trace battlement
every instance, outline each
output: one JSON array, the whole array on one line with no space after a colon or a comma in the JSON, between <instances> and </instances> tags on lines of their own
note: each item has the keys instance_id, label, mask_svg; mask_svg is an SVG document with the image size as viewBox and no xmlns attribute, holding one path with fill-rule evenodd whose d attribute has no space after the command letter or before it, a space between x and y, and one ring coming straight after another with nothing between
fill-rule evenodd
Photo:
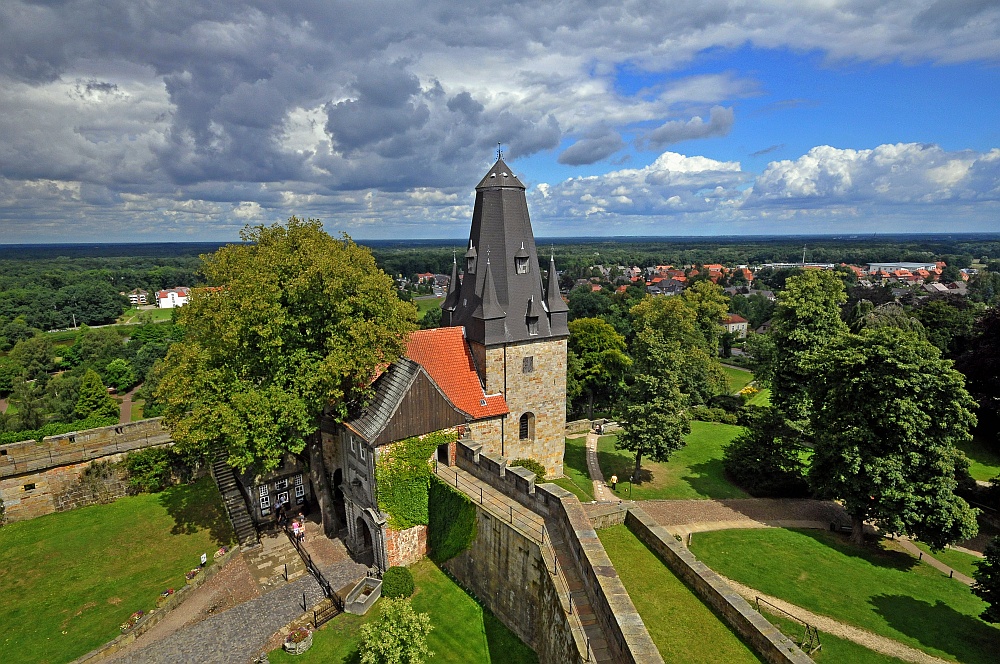
<instances>
[{"instance_id":1,"label":"battlement","mask_svg":"<svg viewBox=\"0 0 1000 664\"><path fill-rule=\"evenodd\" d=\"M163 426L162 418L152 418L133 422L45 437L42 441L30 440L0 445L0 477L11 477L43 471L52 468L85 462L90 460L152 446L172 443L171 433Z\"/></svg>"}]
</instances>

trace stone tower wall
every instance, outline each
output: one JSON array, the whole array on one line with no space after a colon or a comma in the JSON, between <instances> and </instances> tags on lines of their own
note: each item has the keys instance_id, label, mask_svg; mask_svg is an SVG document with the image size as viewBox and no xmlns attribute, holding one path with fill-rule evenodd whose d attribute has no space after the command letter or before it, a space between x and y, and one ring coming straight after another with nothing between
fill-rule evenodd
<instances>
[{"instance_id":1,"label":"stone tower wall","mask_svg":"<svg viewBox=\"0 0 1000 664\"><path fill-rule=\"evenodd\" d=\"M473 429L476 442L481 443L486 451L512 459L533 457L545 466L547 476L556 477L563 475L563 458L565 442L565 413L567 339L543 339L486 348L475 343L471 343L477 367L483 376L487 394L504 393L510 412L504 422L502 440L490 431ZM534 414L534 437L528 440L520 440L519 419L526 411ZM532 371L524 373L524 361L531 357Z\"/></svg>"}]
</instances>

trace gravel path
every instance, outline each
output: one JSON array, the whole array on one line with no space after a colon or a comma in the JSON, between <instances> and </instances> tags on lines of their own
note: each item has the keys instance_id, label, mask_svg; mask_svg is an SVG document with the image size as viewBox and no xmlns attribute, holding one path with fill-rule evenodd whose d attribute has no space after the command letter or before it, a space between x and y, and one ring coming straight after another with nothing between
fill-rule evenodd
<instances>
[{"instance_id":1,"label":"gravel path","mask_svg":"<svg viewBox=\"0 0 1000 664\"><path fill-rule=\"evenodd\" d=\"M823 632L852 641L877 652L917 664L946 664L947 660L938 658L889 638L840 622L828 617L816 614L780 599L767 595L749 587L724 577L722 577L734 590L752 604L759 597L821 630L821 641Z\"/></svg>"},{"instance_id":2,"label":"gravel path","mask_svg":"<svg viewBox=\"0 0 1000 664\"><path fill-rule=\"evenodd\" d=\"M849 524L850 520L842 507L830 501L802 499L749 499L709 500L656 500L642 501L641 506L657 523L673 534L683 537L692 532L741 528L786 527L799 528L829 528L830 523Z\"/></svg>"},{"instance_id":3,"label":"gravel path","mask_svg":"<svg viewBox=\"0 0 1000 664\"><path fill-rule=\"evenodd\" d=\"M944 573L952 575L954 579L971 586L974 580L966 575L954 570L950 567L929 554L923 552L910 541L904 538L900 538L896 540L900 546L910 554Z\"/></svg>"}]
</instances>

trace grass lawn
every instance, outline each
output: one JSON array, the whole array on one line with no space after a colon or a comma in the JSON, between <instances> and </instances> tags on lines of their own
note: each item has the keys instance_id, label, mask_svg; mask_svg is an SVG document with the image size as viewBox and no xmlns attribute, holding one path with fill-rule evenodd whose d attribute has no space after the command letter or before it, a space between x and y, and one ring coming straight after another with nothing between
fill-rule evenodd
<instances>
[{"instance_id":1,"label":"grass lawn","mask_svg":"<svg viewBox=\"0 0 1000 664\"><path fill-rule=\"evenodd\" d=\"M988 481L994 477L1000 475L1000 455L992 449L978 436L971 441L960 443L956 446L964 452L971 462L970 473L975 480Z\"/></svg>"},{"instance_id":2,"label":"grass lawn","mask_svg":"<svg viewBox=\"0 0 1000 664\"><path fill-rule=\"evenodd\" d=\"M428 645L435 655L430 661L456 664L469 663L538 664L536 654L429 560L425 559L410 568L414 576L416 590L412 598L412 604L416 611L429 613L434 628L428 638ZM366 616L361 617L345 614L337 617L314 634L314 646L304 655L292 656L280 651L269 653L272 662L323 662L327 664L346 664L360 661L357 645L360 626L379 617L379 606L377 602L375 606Z\"/></svg>"},{"instance_id":3,"label":"grass lawn","mask_svg":"<svg viewBox=\"0 0 1000 664\"><path fill-rule=\"evenodd\" d=\"M735 393L739 391L753 380L753 374L749 371L740 369L722 364L722 368L728 379L729 389L729 393Z\"/></svg>"},{"instance_id":4,"label":"grass lawn","mask_svg":"<svg viewBox=\"0 0 1000 664\"><path fill-rule=\"evenodd\" d=\"M873 651L852 641L834 636L820 631L820 641L822 648L809 656L818 664L894 664L906 661ZM779 617L762 610L762 615L793 641L800 644L803 634L803 626L783 616Z\"/></svg>"},{"instance_id":5,"label":"grass lawn","mask_svg":"<svg viewBox=\"0 0 1000 664\"><path fill-rule=\"evenodd\" d=\"M128 324L151 323L168 322L172 320L172 309L162 309L158 308L144 309L131 308L125 311L118 319L118 324Z\"/></svg>"},{"instance_id":6,"label":"grass lawn","mask_svg":"<svg viewBox=\"0 0 1000 664\"><path fill-rule=\"evenodd\" d=\"M960 573L972 577L975 571L974 562L983 559L967 553L947 548L938 552L932 552L929 546L921 542L914 541L913 543L921 550Z\"/></svg>"},{"instance_id":7,"label":"grass lawn","mask_svg":"<svg viewBox=\"0 0 1000 664\"><path fill-rule=\"evenodd\" d=\"M722 447L740 433L742 427L731 425L692 421L686 447L672 454L667 462L661 463L643 459L640 473L642 481L631 487L631 497L638 500L651 499L718 499L747 497L746 493L726 480L723 474ZM634 456L631 452L614 449L615 435L600 437L598 447L598 457L605 479L617 474L619 481L615 495L626 500L630 497L628 478L634 469Z\"/></svg>"},{"instance_id":8,"label":"grass lawn","mask_svg":"<svg viewBox=\"0 0 1000 664\"><path fill-rule=\"evenodd\" d=\"M586 437L566 438L564 461L564 477L549 480L572 492L583 502L594 501L593 485L589 475L586 457Z\"/></svg>"},{"instance_id":9,"label":"grass lawn","mask_svg":"<svg viewBox=\"0 0 1000 664\"><path fill-rule=\"evenodd\" d=\"M141 399L132 402L131 415L130 421L134 422L143 419L143 415L144 405L145 401Z\"/></svg>"},{"instance_id":10,"label":"grass lawn","mask_svg":"<svg viewBox=\"0 0 1000 664\"><path fill-rule=\"evenodd\" d=\"M713 662L756 662L760 661L748 646L741 641L686 585L676 577L657 555L624 526L620 525L599 530L598 535L661 655L666 662L678 663Z\"/></svg>"},{"instance_id":11,"label":"grass lawn","mask_svg":"<svg viewBox=\"0 0 1000 664\"><path fill-rule=\"evenodd\" d=\"M154 609L157 596L166 589L184 587L184 573L198 565L201 553L207 553L210 561L218 545L232 542L232 534L213 481L208 476L195 484L171 488L161 493L122 498L112 504L91 506L6 525L0 529L0 624L5 626L0 642L0 662L69 662L119 635L119 627L134 611Z\"/></svg>"},{"instance_id":12,"label":"grass lawn","mask_svg":"<svg viewBox=\"0 0 1000 664\"><path fill-rule=\"evenodd\" d=\"M744 584L812 611L874 632L918 648L936 656L972 664L995 662L1000 629L978 619L986 604L970 593L969 588L920 563L908 554L874 546L861 548L850 545L845 537L820 530L775 529L735 530L698 533L693 538L692 551L711 568Z\"/></svg>"},{"instance_id":13,"label":"grass lawn","mask_svg":"<svg viewBox=\"0 0 1000 664\"><path fill-rule=\"evenodd\" d=\"M770 406L770 390L766 388L762 389L750 399L747 403L749 405L765 407Z\"/></svg>"},{"instance_id":14,"label":"grass lawn","mask_svg":"<svg viewBox=\"0 0 1000 664\"><path fill-rule=\"evenodd\" d=\"M419 298L414 298L412 301L417 308L418 314L418 320L428 311L435 308L438 308L444 297L422 296Z\"/></svg>"}]
</instances>

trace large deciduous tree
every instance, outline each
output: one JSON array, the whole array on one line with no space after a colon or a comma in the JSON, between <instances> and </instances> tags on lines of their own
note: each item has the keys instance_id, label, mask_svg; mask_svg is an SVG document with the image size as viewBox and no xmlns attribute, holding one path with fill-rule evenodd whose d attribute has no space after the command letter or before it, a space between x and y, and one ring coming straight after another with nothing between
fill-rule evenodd
<instances>
[{"instance_id":1,"label":"large deciduous tree","mask_svg":"<svg viewBox=\"0 0 1000 664\"><path fill-rule=\"evenodd\" d=\"M808 388L813 377L811 370L806 367L809 355L847 332L847 326L840 318L840 307L847 299L842 281L830 272L809 270L787 279L784 291L780 293L770 333L773 342L770 359L772 365L767 372L771 389L771 403L789 419L799 420L807 417L810 403Z\"/></svg>"},{"instance_id":2,"label":"large deciduous tree","mask_svg":"<svg viewBox=\"0 0 1000 664\"><path fill-rule=\"evenodd\" d=\"M599 318L581 318L569 322L570 335L567 349L580 361L571 363L569 368L573 373L572 379L587 398L587 418L592 419L595 399L602 405L607 405L609 400L623 389L625 374L632 364L632 359L627 355L625 338L617 332L613 326Z\"/></svg>"},{"instance_id":3,"label":"large deciduous tree","mask_svg":"<svg viewBox=\"0 0 1000 664\"><path fill-rule=\"evenodd\" d=\"M966 375L968 389L978 403L978 432L996 451L1000 451L1000 308L994 307L986 311L977 321L968 350L956 362L956 368Z\"/></svg>"},{"instance_id":4,"label":"large deciduous tree","mask_svg":"<svg viewBox=\"0 0 1000 664\"><path fill-rule=\"evenodd\" d=\"M988 543L984 552L984 559L974 563L977 568L973 575L975 582L972 587L972 592L986 602L988 606L981 615L982 620L994 623L1000 623L1000 537L993 537Z\"/></svg>"},{"instance_id":5,"label":"large deciduous tree","mask_svg":"<svg viewBox=\"0 0 1000 664\"><path fill-rule=\"evenodd\" d=\"M195 291L189 304L179 310L179 323L187 330L184 341L172 346L165 360L156 394L178 445L206 456L215 445L221 445L233 467L266 471L278 466L286 455L308 452L311 478L327 534L337 529L328 476L324 470L319 425L323 413L342 421L352 406L368 397L378 370L400 357L417 315L412 304L400 301L391 279L377 268L369 251L345 237L336 240L323 231L320 221L291 218L287 224L246 228L241 235L245 243L229 245L204 258L204 275L220 289Z\"/></svg>"},{"instance_id":6,"label":"large deciduous tree","mask_svg":"<svg viewBox=\"0 0 1000 664\"><path fill-rule=\"evenodd\" d=\"M888 327L842 335L799 366L814 376L809 382L815 450L810 470L810 481L817 494L842 500L853 521L852 541L863 543L863 522L870 521L889 533L913 535L936 548L974 535L977 529L974 510L952 492L957 487L956 466L963 459L953 444L969 439L969 429L976 421L970 410L974 404L964 387L963 378L934 346L910 332Z\"/></svg>"}]
</instances>

